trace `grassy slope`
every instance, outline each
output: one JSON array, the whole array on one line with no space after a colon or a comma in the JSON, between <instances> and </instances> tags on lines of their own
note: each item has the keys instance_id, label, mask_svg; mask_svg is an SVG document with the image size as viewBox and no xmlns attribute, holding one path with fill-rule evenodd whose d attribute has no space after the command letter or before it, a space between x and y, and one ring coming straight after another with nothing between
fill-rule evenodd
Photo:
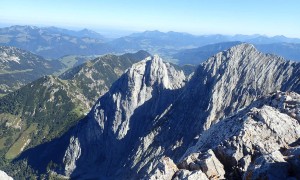
<instances>
[{"instance_id":1,"label":"grassy slope","mask_svg":"<svg viewBox=\"0 0 300 180\"><path fill-rule=\"evenodd\" d=\"M60 78L52 76L45 76L27 85L12 93L0 98L0 128L2 133L0 133L0 168L7 170L14 174L12 169L21 169L25 172L28 167L24 161L13 165L9 162L19 155L21 151L49 141L60 136L81 119L88 111L94 100L100 97L122 73L134 63L150 55L145 52L140 52L136 54L128 54L121 56L107 55L84 64L69 71ZM34 173L28 169L29 174ZM7 126L7 122L12 125Z\"/></svg>"}]
</instances>

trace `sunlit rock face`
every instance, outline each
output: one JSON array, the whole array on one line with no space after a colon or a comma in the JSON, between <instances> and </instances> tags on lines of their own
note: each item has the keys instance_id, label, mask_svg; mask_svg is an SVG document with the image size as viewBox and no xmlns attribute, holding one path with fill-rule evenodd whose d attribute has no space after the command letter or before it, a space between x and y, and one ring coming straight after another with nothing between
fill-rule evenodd
<instances>
[{"instance_id":1,"label":"sunlit rock face","mask_svg":"<svg viewBox=\"0 0 300 180\"><path fill-rule=\"evenodd\" d=\"M109 92L99 99L94 106L89 114L78 127L74 135L70 140L70 144L64 158L66 175L74 174L78 173L74 169L80 169L79 174L85 171L90 172L94 170L89 165L98 164L94 167L95 173L99 168L104 170L104 175L109 175L120 168L120 164L132 150L134 146L145 133L150 132L155 123L155 119L159 117L175 100L184 84L185 77L183 71L178 71L168 63L164 63L159 56L153 56L133 65L121 78L114 83Z\"/></svg>"},{"instance_id":2,"label":"sunlit rock face","mask_svg":"<svg viewBox=\"0 0 300 180\"><path fill-rule=\"evenodd\" d=\"M282 159L278 154L283 154L282 148L291 149L290 144L299 140L299 115L300 71L299 63L287 61L280 57L260 53L251 44L241 44L219 53L210 58L199 66L191 78L186 78L182 72L177 70L169 64L164 62L157 56L150 57L132 66L120 79L116 81L107 93L98 100L86 118L81 121L73 131L64 158L64 175L76 178L93 178L97 177L108 178L139 179L143 178L150 179L160 177L164 179L198 179L248 178L250 173L258 177L268 177L268 171L260 171L252 166L255 159L263 167L268 167L268 156L276 156L281 163ZM290 160L283 159L287 163L297 164L290 155ZM287 172L295 172L289 168Z\"/></svg>"}]
</instances>

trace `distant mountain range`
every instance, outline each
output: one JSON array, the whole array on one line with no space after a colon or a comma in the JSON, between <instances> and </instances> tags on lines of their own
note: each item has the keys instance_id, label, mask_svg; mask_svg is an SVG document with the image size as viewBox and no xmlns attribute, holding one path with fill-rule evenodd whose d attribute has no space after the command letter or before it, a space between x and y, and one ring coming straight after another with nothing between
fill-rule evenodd
<instances>
[{"instance_id":1,"label":"distant mountain range","mask_svg":"<svg viewBox=\"0 0 300 180\"><path fill-rule=\"evenodd\" d=\"M67 55L72 55L74 54L79 55L102 54L112 51L108 46L104 44L104 40L101 35L98 34L89 30L84 30L77 32L53 27L45 28L40 28L32 26L12 26L10 27L0 29L0 45L13 46L29 51L42 56L46 58L58 58Z\"/></svg>"},{"instance_id":2,"label":"distant mountain range","mask_svg":"<svg viewBox=\"0 0 300 180\"><path fill-rule=\"evenodd\" d=\"M203 46L198 48L194 48L190 49L182 50L175 54L173 56L174 59L177 59L177 63L180 65L188 64L197 65L206 60L210 57L218 52L226 50L233 46L240 44L242 43L238 41L234 41L232 42L227 42L219 43L208 45Z\"/></svg>"},{"instance_id":3,"label":"distant mountain range","mask_svg":"<svg viewBox=\"0 0 300 180\"><path fill-rule=\"evenodd\" d=\"M52 26L53 27L45 27L41 28L42 30L47 31L50 33L57 34L62 34L76 37L81 38L91 38L96 39L103 42L107 41L107 39L105 37L98 33L89 29L84 29L77 31L66 29L56 27ZM32 29L36 28L37 27L32 27Z\"/></svg>"},{"instance_id":4,"label":"distant mountain range","mask_svg":"<svg viewBox=\"0 0 300 180\"><path fill-rule=\"evenodd\" d=\"M255 47L261 51L265 53L275 54L283 57L290 60L296 61L300 61L300 44L294 43L275 43L271 44L255 44Z\"/></svg>"},{"instance_id":5,"label":"distant mountain range","mask_svg":"<svg viewBox=\"0 0 300 180\"><path fill-rule=\"evenodd\" d=\"M237 41L234 41L230 42L225 42L207 45L201 47L182 50L181 50L173 55L172 56L173 59L176 59L177 64L181 65L188 64L197 65L206 60L211 56L218 52L223 51L235 45L241 44L243 42ZM300 61L300 44L290 43L274 43L270 44L255 44L255 47L262 52L266 53L275 54L283 57L289 60L298 61Z\"/></svg>"},{"instance_id":6,"label":"distant mountain range","mask_svg":"<svg viewBox=\"0 0 300 180\"><path fill-rule=\"evenodd\" d=\"M282 36L278 36L270 37L259 35L234 35L234 36L215 34L217 35L192 35L187 33L173 32L168 32L166 33L158 31L147 31L140 33L135 33L128 36L123 37L116 39L109 43L112 47L119 48L119 50L125 50L136 49L136 48L148 50L150 52L157 50L157 51L170 50L174 50L190 48L208 45L217 43L234 41L247 42L254 44L260 44L281 43L285 42L286 43L300 43L300 39L294 38L289 38Z\"/></svg>"},{"instance_id":7,"label":"distant mountain range","mask_svg":"<svg viewBox=\"0 0 300 180\"><path fill-rule=\"evenodd\" d=\"M196 48L217 43L226 42L233 42L237 41L244 42L248 42L257 45L263 45L265 50L273 48L272 53L280 55L293 55L290 57L295 57L294 53L295 51L294 47L289 46L298 46L300 39L294 38L289 38L282 36L269 37L261 35L236 35L232 36L216 34L217 35L198 35L198 36L186 33L174 32L147 31L139 33L134 33L130 35L115 39L107 39L96 32L86 29L80 31L76 31L53 27L18 26L13 26L5 28L0 28L0 45L13 46L27 50L47 58L55 59L69 55L98 55L110 53L118 53L135 52L141 50L145 50L152 54L158 53L167 60L172 61L176 60L173 56L181 50L186 49ZM278 52L274 44L275 43L279 46L286 46L284 47L279 47Z\"/></svg>"}]
</instances>

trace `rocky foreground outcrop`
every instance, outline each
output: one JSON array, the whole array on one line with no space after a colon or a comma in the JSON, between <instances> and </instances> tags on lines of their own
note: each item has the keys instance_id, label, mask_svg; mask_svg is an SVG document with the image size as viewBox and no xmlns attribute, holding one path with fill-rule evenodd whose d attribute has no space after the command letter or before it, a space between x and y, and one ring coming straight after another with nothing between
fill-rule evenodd
<instances>
[{"instance_id":1,"label":"rocky foreground outcrop","mask_svg":"<svg viewBox=\"0 0 300 180\"><path fill-rule=\"evenodd\" d=\"M299 157L300 139L300 95L292 92L277 92L253 102L250 106L212 126L209 130L205 131L194 146L190 147L182 157L177 166L181 169L189 170L190 172L199 171L204 172L209 179L223 179L225 174L228 179L242 178L247 179L284 179L291 177L300 178L299 173L300 161Z\"/></svg>"}]
</instances>

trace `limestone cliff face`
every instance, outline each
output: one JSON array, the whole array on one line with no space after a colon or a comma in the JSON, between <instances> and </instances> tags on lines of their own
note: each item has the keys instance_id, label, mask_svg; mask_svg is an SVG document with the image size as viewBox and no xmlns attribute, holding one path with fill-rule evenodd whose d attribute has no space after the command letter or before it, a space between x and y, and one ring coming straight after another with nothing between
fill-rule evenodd
<instances>
[{"instance_id":1,"label":"limestone cliff face","mask_svg":"<svg viewBox=\"0 0 300 180\"><path fill-rule=\"evenodd\" d=\"M291 96L286 93L268 94L278 91L294 91L300 94L300 64L288 61L276 56L259 53L251 44L241 44L219 53L200 65L192 77L184 84L185 78L182 72L178 72L170 65L164 62L157 56L151 57L133 65L120 79L116 81L108 92L98 100L88 115L77 127L72 136L67 150L64 157L65 175L80 178L109 177L126 179L139 178L154 179L158 177L165 179L203 178L214 179L247 177L251 174L259 176L267 173L257 170L253 163L257 156L262 157L256 160L264 166L269 164L267 155L274 156L279 155L273 152L285 147L289 148L290 143L295 142L299 137L299 106L298 95L294 92ZM277 97L284 97L291 100L283 100Z\"/></svg>"},{"instance_id":2,"label":"limestone cliff face","mask_svg":"<svg viewBox=\"0 0 300 180\"><path fill-rule=\"evenodd\" d=\"M241 44L230 49L219 53L209 59L198 67L190 81L186 84L183 92L171 108L167 109L164 115L160 118L160 122L159 126L154 128L149 134L142 138L139 146L134 150L131 156L130 166L137 172L138 176L149 173L153 165L157 164L162 156L169 156L176 164L182 155L190 145L196 142L201 136L204 130L209 129L211 125L231 115L240 109L244 108L261 96L264 96L277 90L300 92L300 64L288 61L276 56L263 54L259 52L250 44Z\"/></svg>"},{"instance_id":3,"label":"limestone cliff face","mask_svg":"<svg viewBox=\"0 0 300 180\"><path fill-rule=\"evenodd\" d=\"M84 173L85 171L89 174L103 170L102 175L109 175L120 168L120 162L126 159L133 147L140 137L151 130L155 118L168 108L178 95L184 84L185 77L182 71L176 71L170 64L162 62L161 57L153 56L133 65L119 80L114 83L109 92L99 99L86 118L78 127L74 135L70 140L70 144L64 158L66 174L69 175L73 172L73 176ZM79 172L73 170L80 169Z\"/></svg>"},{"instance_id":4,"label":"limestone cliff face","mask_svg":"<svg viewBox=\"0 0 300 180\"><path fill-rule=\"evenodd\" d=\"M204 80L204 84L208 85L212 84L210 92L210 96L208 108L209 115L204 125L204 129L208 129L212 123L221 118L225 115L226 116L237 110L250 104L252 101L260 96L266 95L277 90L285 90L283 91L294 90L300 92L299 82L300 83L299 75L300 77L300 64L295 62L285 61L283 58L272 55L267 55L257 51L252 44L242 44L231 48L227 51L223 52L217 54L202 65L202 73L204 71L208 77Z\"/></svg>"}]
</instances>

